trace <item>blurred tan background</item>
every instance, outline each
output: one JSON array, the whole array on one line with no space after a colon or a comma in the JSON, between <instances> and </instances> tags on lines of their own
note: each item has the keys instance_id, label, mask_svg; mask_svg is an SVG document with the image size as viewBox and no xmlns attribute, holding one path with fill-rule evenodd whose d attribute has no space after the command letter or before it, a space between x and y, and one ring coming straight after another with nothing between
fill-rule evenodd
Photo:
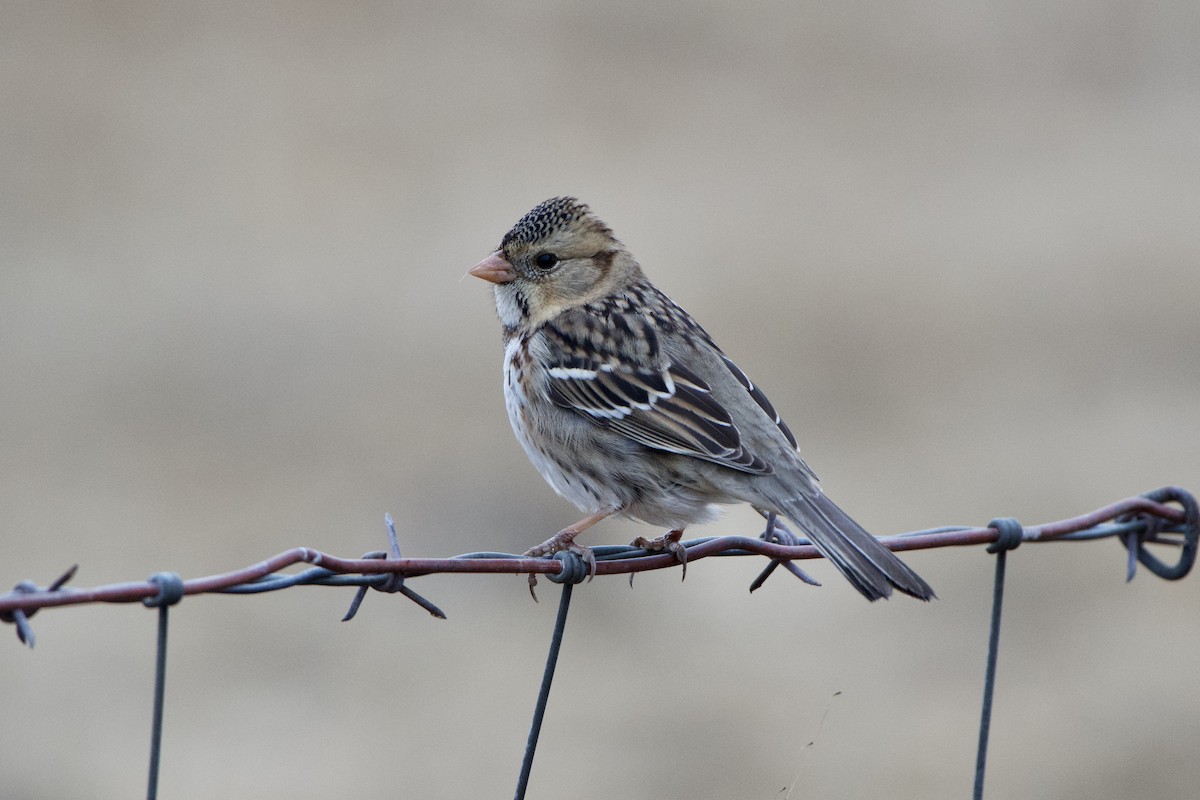
<instances>
[{"instance_id":1,"label":"blurred tan background","mask_svg":"<svg viewBox=\"0 0 1200 800\"><path fill-rule=\"evenodd\" d=\"M442 556L480 549L520 551L577 518L525 462L502 411L499 330L486 285L461 277L532 204L571 193L591 203L666 290L695 314L776 402L832 496L877 534L1013 515L1030 524L1070 516L1169 482L1200 491L1200 133L1200 66L1194 1L1139 3L551 3L0 3L0 586L48 580L78 561L78 586L138 579L162 569L194 577L237 568L301 543L350 557L384 546L383 513L395 515L406 555ZM867 605L824 564L811 563L822 590L779 574L752 597L745 592L761 561L708 560L678 572L594 581L578 590L529 796L551 798L962 798L970 794L993 560L978 549L910 554L940 600ZM511 797L558 597L549 583L535 606L518 577L446 577L414 583L450 615L440 623L403 599L372 595L353 624L339 624L351 591L309 588L254 598L190 598L173 613L161 794L168 798ZM1012 555L988 782L989 797L1176 798L1200 785L1199 577L1169 585L1145 573L1126 586L1123 549L1111 543L1026 546ZM48 610L36 616L37 650L0 645L0 796L15 798L129 798L145 791L155 615L136 606ZM759 520L742 508L695 534L757 533ZM622 543L651 529L618 522L598 527L589 542Z\"/></svg>"}]
</instances>

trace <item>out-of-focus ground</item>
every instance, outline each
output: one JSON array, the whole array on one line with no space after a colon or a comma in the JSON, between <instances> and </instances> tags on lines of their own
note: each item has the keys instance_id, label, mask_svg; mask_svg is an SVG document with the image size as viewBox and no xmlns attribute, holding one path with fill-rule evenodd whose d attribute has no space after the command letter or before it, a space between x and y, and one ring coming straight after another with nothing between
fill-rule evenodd
<instances>
[{"instance_id":1,"label":"out-of-focus ground","mask_svg":"<svg viewBox=\"0 0 1200 800\"><path fill-rule=\"evenodd\" d=\"M480 549L523 550L577 517L536 475L512 438L501 403L499 330L486 286L460 276L536 201L570 192L590 202L665 289L697 316L782 409L831 495L878 534L1013 515L1031 524L1072 515L1169 482L1200 491L1200 69L1195 2L940 4L835 3L2 4L0 67L0 585L50 578L77 561L79 586L137 579L164 568L191 577L232 569L301 543L351 557L383 545L383 513L395 515L406 554L436 557ZM838 798L963 798L970 791L993 559L973 548L906 556L939 591L939 601L866 604L824 564L811 563L822 590L780 574L750 597L758 560L709 560L677 572L597 580L578 589L529 797ZM402 599L372 595L353 624L338 623L351 592L304 588L258 598L191 598L173 611L162 789L170 798L505 797L512 792L553 617L555 586L534 606L520 577L445 577L415 583L450 614L440 623ZM1026 546L1012 555L987 788L994 797L1177 798L1200 786L1199 576L1169 585L1145 573L1126 586L1122 548L1106 543ZM0 645L0 795L15 798L127 798L143 791L149 731L154 615L135 606L45 610L34 619L37 650ZM758 520L743 508L698 533L755 533ZM612 522L588 540L621 543L650 529Z\"/></svg>"}]
</instances>

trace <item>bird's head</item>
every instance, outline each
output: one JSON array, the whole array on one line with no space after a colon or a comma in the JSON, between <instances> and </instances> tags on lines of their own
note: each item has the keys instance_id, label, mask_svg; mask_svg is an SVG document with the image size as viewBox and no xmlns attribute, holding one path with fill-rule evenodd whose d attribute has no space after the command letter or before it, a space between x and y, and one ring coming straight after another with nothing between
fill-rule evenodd
<instances>
[{"instance_id":1,"label":"bird's head","mask_svg":"<svg viewBox=\"0 0 1200 800\"><path fill-rule=\"evenodd\" d=\"M497 250L470 270L470 274L495 284L497 308L503 324L510 328L540 324L565 311L617 291L641 275L638 265L608 227L590 211L588 206L571 197L557 197L543 202L524 215L503 238Z\"/></svg>"}]
</instances>

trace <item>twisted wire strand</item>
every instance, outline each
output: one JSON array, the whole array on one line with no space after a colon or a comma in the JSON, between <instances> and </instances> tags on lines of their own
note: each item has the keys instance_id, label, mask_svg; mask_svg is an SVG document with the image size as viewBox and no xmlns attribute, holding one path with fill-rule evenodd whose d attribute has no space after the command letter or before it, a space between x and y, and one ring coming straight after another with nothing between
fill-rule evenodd
<instances>
[{"instance_id":1,"label":"twisted wire strand","mask_svg":"<svg viewBox=\"0 0 1200 800\"><path fill-rule=\"evenodd\" d=\"M472 552L450 558L402 558L394 539L391 553L374 552L361 559L342 558L310 547L294 547L257 563L233 571L183 581L184 596L212 593L246 594L280 590L299 585L352 586L402 593L435 616L444 617L438 608L393 576L412 578L435 573L495 573L556 575L570 566L552 558L533 558L498 552ZM1130 565L1136 561L1167 580L1185 577L1196 559L1199 525L1196 499L1184 489L1169 486L1113 503L1076 517L1023 528L1025 542L1080 541L1117 537L1130 551ZM158 596L162 588L151 580L117 583L82 589L65 586L74 568L50 586L41 589L27 580L0 597L0 621L16 623L23 637L32 639L28 621L39 609L79 604L140 602ZM821 557L817 550L802 537L792 537L793 545L744 536L705 537L684 542L689 564L711 556L766 556L773 564ZM893 552L990 544L998 539L997 529L988 527L948 526L880 538ZM632 546L596 546L596 575L626 574L675 567L680 564L673 553L656 553ZM1163 562L1145 548L1146 543L1178 546L1180 559L1171 565ZM290 575L280 571L297 564L309 564L311 568Z\"/></svg>"},{"instance_id":2,"label":"twisted wire strand","mask_svg":"<svg viewBox=\"0 0 1200 800\"><path fill-rule=\"evenodd\" d=\"M389 550L368 552L362 559L343 559L311 548L297 547L240 570L185 581L176 573L158 572L144 582L119 583L87 589L65 587L77 570L74 565L44 589L25 579L0 598L0 621L14 624L20 641L32 647L35 641L29 620L41 608L102 602L139 602L159 609L155 688L147 798L157 797L163 719L168 609L188 595L209 593L252 594L304 585L355 586L359 589L343 621L353 618L369 589L402 594L436 617L445 618L439 608L404 584L407 578L445 572L545 574L563 585L560 607L517 786L515 800L525 796L563 634L573 585L587 577L589 570L576 553L560 553L551 558L533 558L493 552L470 553L448 559L414 559L402 557L392 517L386 516ZM997 555L991 628L973 797L982 798L992 699L994 690L1006 551L1026 542L1079 541L1116 537L1127 550L1127 579L1132 579L1139 563L1163 579L1177 580L1189 574L1200 548L1200 510L1194 497L1183 489L1169 486L1112 504L1084 515L1026 528L1014 519L996 518L983 528L954 526L918 531L880 539L888 548L898 551L984 544ZM765 555L771 561L749 588L753 592L781 565L804 582L816 583L790 561L820 557L809 541L794 534L771 514L761 537L711 537L684 542L687 563L711 556ZM594 548L597 574L628 574L678 565L676 553L656 554L636 546ZM1145 547L1151 543L1178 546L1179 559L1167 564ZM302 562L313 566L297 573L283 574L278 571Z\"/></svg>"}]
</instances>

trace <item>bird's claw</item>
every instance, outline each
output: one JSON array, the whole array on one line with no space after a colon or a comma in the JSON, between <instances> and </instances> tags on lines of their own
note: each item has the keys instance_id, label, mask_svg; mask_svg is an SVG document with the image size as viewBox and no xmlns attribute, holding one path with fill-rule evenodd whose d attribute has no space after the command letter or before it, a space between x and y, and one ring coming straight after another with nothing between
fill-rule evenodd
<instances>
[{"instance_id":1,"label":"bird's claw","mask_svg":"<svg viewBox=\"0 0 1200 800\"><path fill-rule=\"evenodd\" d=\"M631 542L631 546L641 548L650 552L661 552L665 551L671 553L682 566L682 576L681 580L686 578L687 560L687 552L685 546L680 542L684 529L670 531L662 536L651 539L640 537Z\"/></svg>"},{"instance_id":2,"label":"bird's claw","mask_svg":"<svg viewBox=\"0 0 1200 800\"><path fill-rule=\"evenodd\" d=\"M800 542L800 537L793 533L776 513L767 511L756 507L755 510L766 519L766 526L759 538L767 542L778 543L787 546L794 546ZM798 578L809 585L820 586L821 584L789 560L772 559L768 565L751 584L749 591L753 592L759 588L780 564Z\"/></svg>"},{"instance_id":3,"label":"bird's claw","mask_svg":"<svg viewBox=\"0 0 1200 800\"><path fill-rule=\"evenodd\" d=\"M597 570L595 554L591 548L575 544L573 539L581 532L568 528L561 531L541 544L527 550L522 556L527 557L552 557L559 552L567 552L574 553L582 559L587 569L588 581L593 580ZM537 579L536 573L531 573L527 576L531 596L537 601L536 591Z\"/></svg>"}]
</instances>

